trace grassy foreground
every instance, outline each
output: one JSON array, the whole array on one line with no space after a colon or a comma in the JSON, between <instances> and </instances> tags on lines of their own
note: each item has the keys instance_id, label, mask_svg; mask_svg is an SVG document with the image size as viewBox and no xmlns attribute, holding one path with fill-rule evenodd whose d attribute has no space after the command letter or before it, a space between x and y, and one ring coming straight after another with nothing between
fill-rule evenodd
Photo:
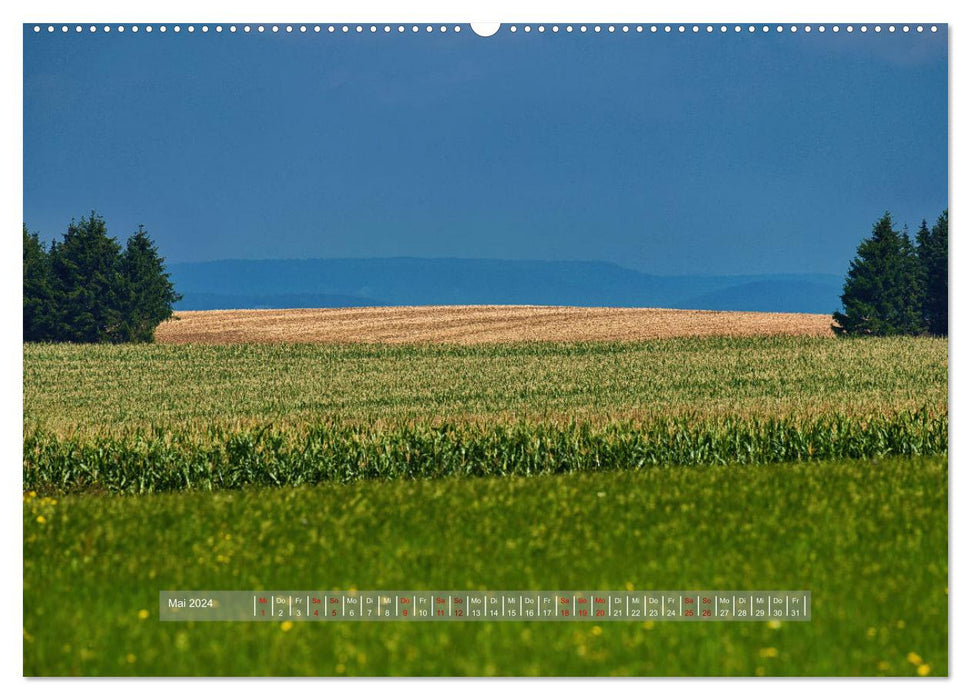
<instances>
[{"instance_id":1,"label":"grassy foreground","mask_svg":"<svg viewBox=\"0 0 971 700\"><path fill-rule=\"evenodd\" d=\"M283 489L129 496L24 497L24 672L28 675L223 675L545 675L947 675L947 466L944 457L781 465L754 468L706 467L538 477L376 482ZM160 589L272 588L394 589L718 588L811 589L814 619L807 623L462 623L297 623L288 630L275 623L159 623L156 597Z\"/></svg>"}]
</instances>

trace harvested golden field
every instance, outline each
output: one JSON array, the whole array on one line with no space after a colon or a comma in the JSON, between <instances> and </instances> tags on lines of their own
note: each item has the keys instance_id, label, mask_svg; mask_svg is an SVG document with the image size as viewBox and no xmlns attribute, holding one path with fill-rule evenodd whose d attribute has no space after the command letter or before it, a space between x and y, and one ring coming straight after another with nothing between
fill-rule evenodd
<instances>
[{"instance_id":1,"label":"harvested golden field","mask_svg":"<svg viewBox=\"0 0 971 700\"><path fill-rule=\"evenodd\" d=\"M633 341L695 336L832 336L831 317L823 314L729 312L640 308L604 308L525 306L422 306L418 307L378 307L334 309L237 310L183 311L157 329L156 338L159 343L305 343L328 342L393 343L444 343L465 344L537 341Z\"/></svg>"}]
</instances>

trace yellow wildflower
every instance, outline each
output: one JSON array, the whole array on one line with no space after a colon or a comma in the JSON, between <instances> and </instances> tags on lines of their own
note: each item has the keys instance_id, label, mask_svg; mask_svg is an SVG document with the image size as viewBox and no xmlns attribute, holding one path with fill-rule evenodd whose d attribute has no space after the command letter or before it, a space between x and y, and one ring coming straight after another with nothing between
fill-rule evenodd
<instances>
[{"instance_id":1,"label":"yellow wildflower","mask_svg":"<svg viewBox=\"0 0 971 700\"><path fill-rule=\"evenodd\" d=\"M150 614L148 610L146 609L142 609L138 611L138 617L140 620L144 620L148 618Z\"/></svg>"},{"instance_id":2,"label":"yellow wildflower","mask_svg":"<svg viewBox=\"0 0 971 700\"><path fill-rule=\"evenodd\" d=\"M39 515L36 519L36 522L40 524L44 524L46 523L46 519L43 515Z\"/></svg>"},{"instance_id":3,"label":"yellow wildflower","mask_svg":"<svg viewBox=\"0 0 971 700\"><path fill-rule=\"evenodd\" d=\"M292 629L293 627L293 622L288 620L283 622L282 622L280 627L282 631L286 632Z\"/></svg>"},{"instance_id":4,"label":"yellow wildflower","mask_svg":"<svg viewBox=\"0 0 971 700\"><path fill-rule=\"evenodd\" d=\"M759 654L762 658L774 658L778 656L778 650L774 647L770 647L766 648L760 649Z\"/></svg>"},{"instance_id":5,"label":"yellow wildflower","mask_svg":"<svg viewBox=\"0 0 971 700\"><path fill-rule=\"evenodd\" d=\"M600 636L602 633L602 628L598 625L594 625L591 631L593 635L596 636Z\"/></svg>"},{"instance_id":6,"label":"yellow wildflower","mask_svg":"<svg viewBox=\"0 0 971 700\"><path fill-rule=\"evenodd\" d=\"M914 652L910 652L906 657L907 661L914 665L918 665L922 663L922 659L919 655Z\"/></svg>"},{"instance_id":7,"label":"yellow wildflower","mask_svg":"<svg viewBox=\"0 0 971 700\"><path fill-rule=\"evenodd\" d=\"M920 665L917 669L917 673L921 676L926 676L930 673L931 667L926 663Z\"/></svg>"},{"instance_id":8,"label":"yellow wildflower","mask_svg":"<svg viewBox=\"0 0 971 700\"><path fill-rule=\"evenodd\" d=\"M137 658L134 654L130 653L128 653L125 658L126 658L127 663L132 664L137 660Z\"/></svg>"}]
</instances>

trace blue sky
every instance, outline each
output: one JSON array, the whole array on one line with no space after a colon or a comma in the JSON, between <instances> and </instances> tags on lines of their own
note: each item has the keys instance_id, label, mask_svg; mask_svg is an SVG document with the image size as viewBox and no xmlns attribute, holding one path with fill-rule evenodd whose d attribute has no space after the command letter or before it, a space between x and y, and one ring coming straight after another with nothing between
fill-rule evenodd
<instances>
[{"instance_id":1,"label":"blue sky","mask_svg":"<svg viewBox=\"0 0 971 700\"><path fill-rule=\"evenodd\" d=\"M914 231L923 216L932 221L947 204L947 33L648 34L508 33L482 39L465 28L460 34L313 34L35 33L24 27L24 220L47 239L62 233L70 219L95 209L106 217L110 233L123 239L142 222L170 261L259 258L411 256L610 261L654 274L844 273L857 244L885 209Z\"/></svg>"}]
</instances>

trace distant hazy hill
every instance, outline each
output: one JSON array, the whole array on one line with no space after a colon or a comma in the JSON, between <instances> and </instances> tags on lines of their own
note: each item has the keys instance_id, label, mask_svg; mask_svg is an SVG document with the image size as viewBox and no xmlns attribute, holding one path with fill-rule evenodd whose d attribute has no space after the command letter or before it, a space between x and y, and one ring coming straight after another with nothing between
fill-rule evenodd
<instances>
[{"instance_id":1,"label":"distant hazy hill","mask_svg":"<svg viewBox=\"0 0 971 700\"><path fill-rule=\"evenodd\" d=\"M370 259L264 260L233 260L169 265L175 287L185 297L176 307L180 310L251 308L318 308L385 305L522 304L587 306L691 308L734 310L831 313L839 307L842 278L828 275L672 276L652 276L608 263L462 259L378 258Z\"/></svg>"},{"instance_id":2,"label":"distant hazy hill","mask_svg":"<svg viewBox=\"0 0 971 700\"><path fill-rule=\"evenodd\" d=\"M679 308L738 311L774 311L816 313L831 313L841 308L840 295L842 291L842 280L834 275L831 280L819 281L801 278L782 279L776 278L750 282L715 290L684 301Z\"/></svg>"},{"instance_id":3,"label":"distant hazy hill","mask_svg":"<svg viewBox=\"0 0 971 700\"><path fill-rule=\"evenodd\" d=\"M204 291L183 293L184 299L174 307L178 310L255 309L335 308L378 306L390 305L379 300L357 296L336 294L306 293L262 294L248 294L214 293Z\"/></svg>"}]
</instances>

